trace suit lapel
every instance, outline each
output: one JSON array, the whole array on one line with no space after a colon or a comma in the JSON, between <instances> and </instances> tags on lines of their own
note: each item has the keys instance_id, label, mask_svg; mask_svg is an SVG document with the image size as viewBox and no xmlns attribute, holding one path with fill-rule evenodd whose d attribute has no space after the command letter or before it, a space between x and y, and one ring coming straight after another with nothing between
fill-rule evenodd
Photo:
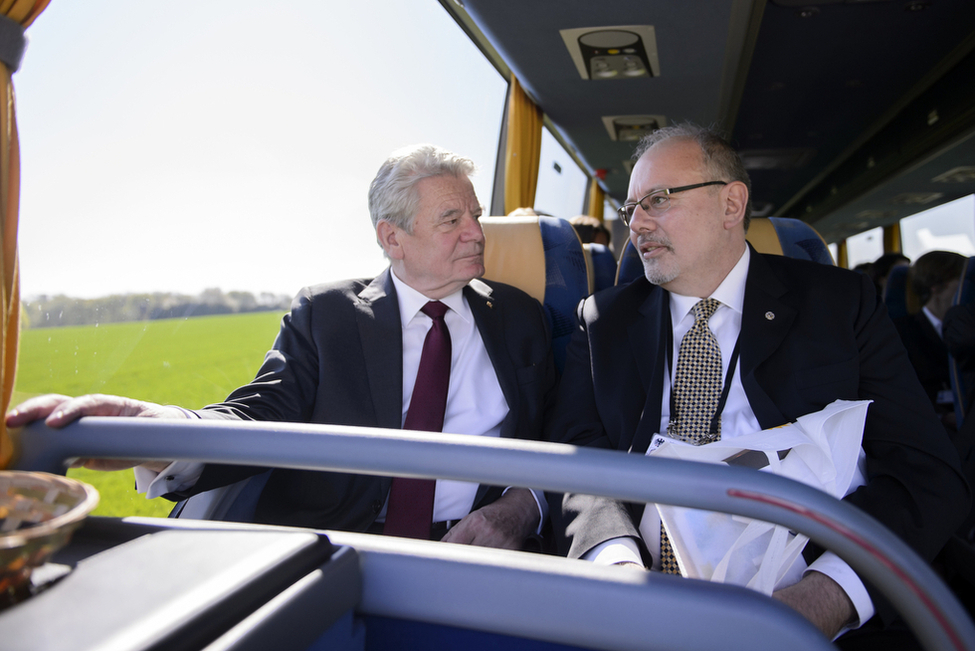
<instances>
[{"instance_id":1,"label":"suit lapel","mask_svg":"<svg viewBox=\"0 0 975 651\"><path fill-rule=\"evenodd\" d=\"M672 329L670 311L669 293L659 288L654 288L638 310L640 316L627 329L630 349L633 353L640 371L644 402L642 413L628 451L641 454L645 453L654 434L658 432L661 418L661 400L667 353L672 344Z\"/></svg>"},{"instance_id":2,"label":"suit lapel","mask_svg":"<svg viewBox=\"0 0 975 651\"><path fill-rule=\"evenodd\" d=\"M796 310L781 300L787 290L774 274L763 256L752 249L744 297L740 341L740 375L749 403L759 422L764 428L785 422L785 418L758 382L754 375L755 369L777 350L789 332L796 315Z\"/></svg>"},{"instance_id":3,"label":"suit lapel","mask_svg":"<svg viewBox=\"0 0 975 651\"><path fill-rule=\"evenodd\" d=\"M474 279L463 290L471 310L477 328L496 373L499 384L508 406L508 412L503 420L500 433L501 437L513 437L519 411L519 395L515 369L506 348L503 325L504 305L494 297L492 288L482 281ZM476 492L472 510L479 508L486 494L491 487L482 483Z\"/></svg>"},{"instance_id":4,"label":"suit lapel","mask_svg":"<svg viewBox=\"0 0 975 651\"><path fill-rule=\"evenodd\" d=\"M356 308L356 320L359 331L366 371L377 419L377 425L384 428L399 429L402 425L402 330L398 303L389 268L359 293Z\"/></svg>"},{"instance_id":5,"label":"suit lapel","mask_svg":"<svg viewBox=\"0 0 975 651\"><path fill-rule=\"evenodd\" d=\"M515 369L506 348L503 325L504 305L494 297L492 288L482 281L475 279L465 287L463 291L470 307L477 328L496 373L503 395L510 409L502 424L501 437L513 437L514 426L519 409L519 395Z\"/></svg>"}]
</instances>

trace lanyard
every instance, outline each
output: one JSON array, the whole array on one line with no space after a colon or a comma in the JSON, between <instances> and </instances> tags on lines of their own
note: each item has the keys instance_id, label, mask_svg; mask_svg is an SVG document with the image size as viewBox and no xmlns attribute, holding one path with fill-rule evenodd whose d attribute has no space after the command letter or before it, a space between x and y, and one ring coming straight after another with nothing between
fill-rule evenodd
<instances>
[{"instance_id":1,"label":"lanyard","mask_svg":"<svg viewBox=\"0 0 975 651\"><path fill-rule=\"evenodd\" d=\"M720 417L728 397L739 355L740 341L740 333L736 340L720 397L710 423L708 436L702 437L700 444L710 443L719 440L719 429ZM674 423L677 418L671 356L673 347L672 342L667 348L667 354L668 372L671 378L670 403L670 424Z\"/></svg>"}]
</instances>

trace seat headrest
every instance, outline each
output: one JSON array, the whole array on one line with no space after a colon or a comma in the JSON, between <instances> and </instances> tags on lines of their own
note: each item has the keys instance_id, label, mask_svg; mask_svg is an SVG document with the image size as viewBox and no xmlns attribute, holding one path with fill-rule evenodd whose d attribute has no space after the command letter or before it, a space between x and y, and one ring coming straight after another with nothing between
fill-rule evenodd
<instances>
[{"instance_id":1,"label":"seat headrest","mask_svg":"<svg viewBox=\"0 0 975 651\"><path fill-rule=\"evenodd\" d=\"M746 236L747 241L760 253L783 255L783 249L777 232L772 223L767 219L756 218L751 220Z\"/></svg>"},{"instance_id":2,"label":"seat headrest","mask_svg":"<svg viewBox=\"0 0 975 651\"><path fill-rule=\"evenodd\" d=\"M537 215L522 217L482 217L480 221L485 235L485 278L518 287L540 302L544 302L546 283L546 265L544 248Z\"/></svg>"}]
</instances>

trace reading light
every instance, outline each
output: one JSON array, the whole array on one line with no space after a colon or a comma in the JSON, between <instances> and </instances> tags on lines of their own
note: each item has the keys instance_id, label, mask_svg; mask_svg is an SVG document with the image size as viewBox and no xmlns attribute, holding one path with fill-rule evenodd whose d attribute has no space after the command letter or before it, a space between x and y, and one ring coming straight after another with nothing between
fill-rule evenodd
<instances>
[{"instance_id":1,"label":"reading light","mask_svg":"<svg viewBox=\"0 0 975 651\"><path fill-rule=\"evenodd\" d=\"M636 142L649 133L666 125L666 118L661 115L630 115L626 116L602 116L604 125L613 141L628 142Z\"/></svg>"},{"instance_id":2,"label":"reading light","mask_svg":"<svg viewBox=\"0 0 975 651\"><path fill-rule=\"evenodd\" d=\"M560 33L581 77L588 80L623 79L659 76L660 72L654 30L653 26L615 26L617 27L584 28L561 30Z\"/></svg>"}]
</instances>

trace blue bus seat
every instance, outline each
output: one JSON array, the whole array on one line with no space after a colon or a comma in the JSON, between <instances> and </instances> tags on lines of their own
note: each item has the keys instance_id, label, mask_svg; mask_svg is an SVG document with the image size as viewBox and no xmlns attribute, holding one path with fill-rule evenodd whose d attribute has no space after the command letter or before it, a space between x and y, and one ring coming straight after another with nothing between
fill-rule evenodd
<instances>
[{"instance_id":1,"label":"blue bus seat","mask_svg":"<svg viewBox=\"0 0 975 651\"><path fill-rule=\"evenodd\" d=\"M752 218L746 238L759 253L779 255L833 265L834 261L826 243L812 226L798 219L790 218L768 217L770 218ZM644 275L643 265L633 244L628 241L619 262L616 284L626 284Z\"/></svg>"},{"instance_id":2,"label":"blue bus seat","mask_svg":"<svg viewBox=\"0 0 975 651\"><path fill-rule=\"evenodd\" d=\"M608 247L604 245L596 243L583 244L592 264L592 291L598 291L613 286L615 282L617 271L617 263L615 257Z\"/></svg>"},{"instance_id":3,"label":"blue bus seat","mask_svg":"<svg viewBox=\"0 0 975 651\"><path fill-rule=\"evenodd\" d=\"M616 277L616 285L627 284L638 278L644 276L644 267L637 251L630 240L628 240L619 259Z\"/></svg>"},{"instance_id":4,"label":"blue bus seat","mask_svg":"<svg viewBox=\"0 0 975 651\"><path fill-rule=\"evenodd\" d=\"M228 486L215 489L178 501L170 513L168 518L183 518L233 522L252 523L258 499L272 473L271 469Z\"/></svg>"},{"instance_id":5,"label":"blue bus seat","mask_svg":"<svg viewBox=\"0 0 975 651\"><path fill-rule=\"evenodd\" d=\"M522 217L483 217L481 222L486 238L485 255L486 279L513 285L527 292L542 303L551 329L553 353L557 370L561 373L565 360L565 350L575 325L575 309L579 302L590 293L590 278L583 246L571 224L566 220L545 216L526 216Z\"/></svg>"},{"instance_id":6,"label":"blue bus seat","mask_svg":"<svg viewBox=\"0 0 975 651\"><path fill-rule=\"evenodd\" d=\"M834 261L826 243L812 226L798 219L790 218L771 217L752 219L747 236L748 241L760 252L783 255L793 258L803 259L833 266Z\"/></svg>"},{"instance_id":7,"label":"blue bus seat","mask_svg":"<svg viewBox=\"0 0 975 651\"><path fill-rule=\"evenodd\" d=\"M889 272L884 290L883 300L892 319L900 318L908 315L907 300L907 279L909 267L905 266L895 266Z\"/></svg>"}]
</instances>

